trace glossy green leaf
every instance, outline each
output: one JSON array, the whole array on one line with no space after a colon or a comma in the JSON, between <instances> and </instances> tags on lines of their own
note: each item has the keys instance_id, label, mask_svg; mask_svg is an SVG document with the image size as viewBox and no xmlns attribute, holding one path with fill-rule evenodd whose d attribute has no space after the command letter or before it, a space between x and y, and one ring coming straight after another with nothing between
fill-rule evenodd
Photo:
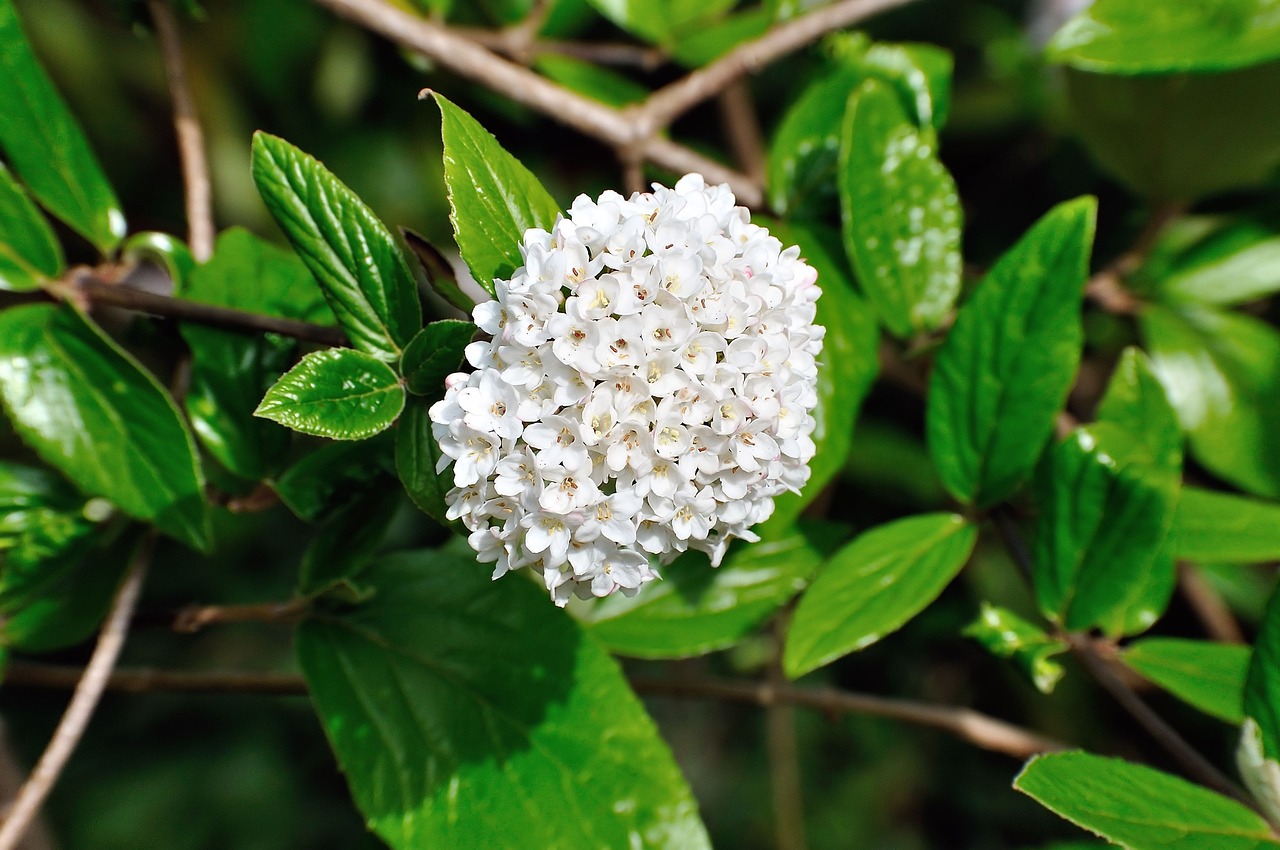
<instances>
[{"instance_id":1,"label":"glossy green leaf","mask_svg":"<svg viewBox=\"0 0 1280 850\"><path fill-rule=\"evenodd\" d=\"M930 453L946 488L958 499L986 508L1008 497L1030 473L1048 438L1077 372L1083 336L1080 310L1094 228L1096 203L1092 198L1082 198L1060 205L1047 214L998 262L962 309L937 356L927 399L927 434Z\"/></svg>"},{"instance_id":2,"label":"glossy green leaf","mask_svg":"<svg viewBox=\"0 0 1280 850\"><path fill-rule=\"evenodd\" d=\"M670 47L671 56L680 64L687 68L698 68L719 58L743 43L761 36L767 32L774 20L763 7L747 8L710 23L683 26Z\"/></svg>"},{"instance_id":3,"label":"glossy green leaf","mask_svg":"<svg viewBox=\"0 0 1280 850\"><path fill-rule=\"evenodd\" d=\"M0 162L0 289L21 292L37 290L43 280L59 277L65 265L61 248L48 224L21 186L16 182L8 170Z\"/></svg>"},{"instance_id":4,"label":"glossy green leaf","mask_svg":"<svg viewBox=\"0 0 1280 850\"><path fill-rule=\"evenodd\" d=\"M864 78L857 69L840 68L815 80L790 103L769 146L767 168L769 206L780 215L803 215L810 209L823 209L826 198L836 199L835 187L844 114L850 94Z\"/></svg>"},{"instance_id":5,"label":"glossy green leaf","mask_svg":"<svg viewBox=\"0 0 1280 850\"><path fill-rule=\"evenodd\" d=\"M1280 504L1204 489L1185 487L1182 491L1175 520L1177 557L1202 562L1260 563L1280 560Z\"/></svg>"},{"instance_id":6,"label":"glossy green leaf","mask_svg":"<svg viewBox=\"0 0 1280 850\"><path fill-rule=\"evenodd\" d=\"M838 527L805 524L781 538L735 548L720 567L712 569L704 553L689 552L661 570L663 581L652 583L631 599L618 593L594 604L586 615L592 635L614 653L639 658L687 658L730 647L743 639L805 587L842 536Z\"/></svg>"},{"instance_id":7,"label":"glossy green leaf","mask_svg":"<svg viewBox=\"0 0 1280 850\"><path fill-rule=\"evenodd\" d=\"M1097 0L1058 31L1048 46L1048 54L1053 60L1088 70L1114 74L1151 74L1183 71L1202 72L1239 68L1280 59L1280 18L1270 0L1206 0L1152 3L1147 0Z\"/></svg>"},{"instance_id":8,"label":"glossy green leaf","mask_svg":"<svg viewBox=\"0 0 1280 850\"><path fill-rule=\"evenodd\" d=\"M135 360L73 309L42 305L29 305L0 311L0 394L19 434L48 463L61 471L86 493L108 499L133 517L154 523L160 530L201 550L209 544L203 481L191 436L167 392Z\"/></svg>"},{"instance_id":9,"label":"glossy green leaf","mask_svg":"<svg viewBox=\"0 0 1280 850\"><path fill-rule=\"evenodd\" d=\"M249 335L186 323L180 329L192 353L190 381L185 403L194 431L206 450L225 468L254 482L273 474L284 460L289 444L289 433L278 425L252 415L264 393L291 364L296 346L293 340L271 334ZM305 321L333 321L314 278L294 253L271 246L244 230L231 229L220 234L212 259L191 271L179 291L186 298L203 303Z\"/></svg>"},{"instance_id":10,"label":"glossy green leaf","mask_svg":"<svg viewBox=\"0 0 1280 850\"><path fill-rule=\"evenodd\" d=\"M4 104L4 117L0 124L0 144L10 165L43 206L106 254L112 251L126 231L122 210L82 131L30 49L12 0L0 0L0 104Z\"/></svg>"},{"instance_id":11,"label":"glossy green leaf","mask_svg":"<svg viewBox=\"0 0 1280 850\"><path fill-rule=\"evenodd\" d=\"M405 405L405 392L396 374L388 365L372 355L351 349L327 349L308 354L268 390L254 414L274 421L300 432L336 439L351 440L365 439L390 427Z\"/></svg>"},{"instance_id":12,"label":"glossy green leaf","mask_svg":"<svg viewBox=\"0 0 1280 850\"><path fill-rule=\"evenodd\" d=\"M1242 804L1184 780L1145 766L1079 752L1066 752L1034 757L1016 778L1013 786L1060 816L1089 831L1131 850L1259 850L1278 847L1265 821Z\"/></svg>"},{"instance_id":13,"label":"glossy green leaf","mask_svg":"<svg viewBox=\"0 0 1280 850\"><path fill-rule=\"evenodd\" d=\"M1192 201L1207 195L1264 184L1280 165L1280 114L1256 105L1280 99L1280 61L1217 74L1123 77L1068 68L1063 76L1070 120L1088 150L1105 170L1155 203Z\"/></svg>"},{"instance_id":14,"label":"glossy green leaf","mask_svg":"<svg viewBox=\"0 0 1280 850\"><path fill-rule=\"evenodd\" d=\"M953 60L948 51L930 44L873 42L861 31L834 34L825 42L840 65L858 71L866 77L880 79L897 89L916 124L923 129L940 130L945 123L950 106L950 95Z\"/></svg>"},{"instance_id":15,"label":"glossy green leaf","mask_svg":"<svg viewBox=\"0 0 1280 850\"><path fill-rule=\"evenodd\" d=\"M1097 410L1097 421L1111 423L1137 438L1139 453L1130 461L1149 464L1174 476L1181 475L1183 436L1175 414L1148 358L1136 347L1124 349Z\"/></svg>"},{"instance_id":16,"label":"glossy green leaf","mask_svg":"<svg viewBox=\"0 0 1280 850\"><path fill-rule=\"evenodd\" d=\"M661 44L669 44L684 32L693 32L706 27L734 6L738 0L587 0L597 11L619 27L645 40Z\"/></svg>"},{"instance_id":17,"label":"glossy green leaf","mask_svg":"<svg viewBox=\"0 0 1280 850\"><path fill-rule=\"evenodd\" d=\"M900 627L930 604L966 564L977 539L976 530L959 515L937 512L900 519L868 531L837 552L801 598L788 633L783 660L787 675L794 678L871 644Z\"/></svg>"},{"instance_id":18,"label":"glossy green leaf","mask_svg":"<svg viewBox=\"0 0 1280 850\"><path fill-rule=\"evenodd\" d=\"M1185 232L1201 231L1190 244L1164 246L1169 255L1151 287L1159 299L1170 301L1185 301L1213 305L1229 305L1253 301L1280 291L1280 222L1274 213L1236 218L1194 217L1181 229Z\"/></svg>"},{"instance_id":19,"label":"glossy green leaf","mask_svg":"<svg viewBox=\"0 0 1280 850\"><path fill-rule=\"evenodd\" d=\"M384 361L394 361L421 326L421 310L413 278L389 231L365 204L318 161L279 138L258 131L253 138L252 175L269 210L320 285L335 316L355 347Z\"/></svg>"},{"instance_id":20,"label":"glossy green leaf","mask_svg":"<svg viewBox=\"0 0 1280 850\"><path fill-rule=\"evenodd\" d=\"M1280 430L1275 427L1275 411L1280 408L1280 331L1252 317L1189 306L1176 310L1151 304L1140 314L1140 328L1155 371L1159 377L1184 429L1189 433L1191 454L1210 471L1256 495L1280 499Z\"/></svg>"},{"instance_id":21,"label":"glossy green leaf","mask_svg":"<svg viewBox=\"0 0 1280 850\"><path fill-rule=\"evenodd\" d=\"M452 471L439 471L442 454L433 433L426 400L409 399L396 430L395 461L397 473L412 502L422 511L442 525L450 525L451 521L446 516L447 507L445 496L453 486Z\"/></svg>"},{"instance_id":22,"label":"glossy green leaf","mask_svg":"<svg viewBox=\"0 0 1280 850\"><path fill-rule=\"evenodd\" d=\"M854 426L859 410L879 371L878 348L881 334L871 308L854 290L845 264L838 258L838 236L816 225L802 226L756 218L786 245L799 244L802 258L817 271L822 294L817 303L815 322L827 329L818 366L818 404L814 412L816 424L812 437L818 450L810 463L811 475L801 494L785 493L775 498L775 514L757 530L766 540L789 532L797 517L842 470L852 448Z\"/></svg>"},{"instance_id":23,"label":"glossy green leaf","mask_svg":"<svg viewBox=\"0 0 1280 850\"><path fill-rule=\"evenodd\" d=\"M460 548L384 557L358 579L374 591L368 603L345 614L316 616L298 629L298 655L318 712L359 806L371 828L393 848L456 847L585 847L708 848L709 843L692 798L672 758L614 661L532 583L513 577L491 583L488 570Z\"/></svg>"},{"instance_id":24,"label":"glossy green leaf","mask_svg":"<svg viewBox=\"0 0 1280 850\"><path fill-rule=\"evenodd\" d=\"M37 560L23 559L11 551L0 569L0 644L31 652L46 652L78 644L94 633L107 613L139 538L136 529L118 529L104 533L86 531L70 538L61 546Z\"/></svg>"},{"instance_id":25,"label":"glossy green leaf","mask_svg":"<svg viewBox=\"0 0 1280 850\"><path fill-rule=\"evenodd\" d=\"M838 179L846 248L862 288L877 309L889 330L901 337L938 327L955 303L961 283L961 210L953 179L937 158L933 145L910 119L897 93L889 85L869 79L859 87L849 101L842 138Z\"/></svg>"},{"instance_id":26,"label":"glossy green leaf","mask_svg":"<svg viewBox=\"0 0 1280 850\"><path fill-rule=\"evenodd\" d=\"M1280 769L1276 766L1280 761L1280 592L1272 595L1256 639L1244 689L1243 712L1246 722L1252 722L1256 729L1252 730L1261 746L1260 757L1273 765L1272 770ZM1280 806L1280 799L1272 799L1272 806Z\"/></svg>"},{"instance_id":27,"label":"glossy green leaf","mask_svg":"<svg viewBox=\"0 0 1280 850\"><path fill-rule=\"evenodd\" d=\"M1127 618L1115 619L1140 601L1139 597L1163 586L1156 573L1172 571L1172 561L1161 556L1171 529L1177 484L1168 474L1129 459L1141 454L1134 437L1108 422L1077 430L1049 452L1038 473L1040 511L1033 554L1033 572L1036 594L1042 611L1071 631L1105 623L1112 629L1126 630Z\"/></svg>"},{"instance_id":28,"label":"glossy green leaf","mask_svg":"<svg viewBox=\"0 0 1280 850\"><path fill-rule=\"evenodd\" d=\"M995 656L1012 659L1041 693L1051 693L1065 672L1061 665L1051 657L1068 651L1069 647L1065 642L1050 636L1042 629L1006 609L983 602L979 618L964 629L963 634L975 640Z\"/></svg>"},{"instance_id":29,"label":"glossy green leaf","mask_svg":"<svg viewBox=\"0 0 1280 850\"><path fill-rule=\"evenodd\" d=\"M476 326L468 321L450 320L440 320L426 325L407 346L401 360L401 372L410 393L430 397L442 397L444 392L444 380L450 374L457 372L463 360L464 350L476 332Z\"/></svg>"},{"instance_id":30,"label":"glossy green leaf","mask_svg":"<svg viewBox=\"0 0 1280 850\"><path fill-rule=\"evenodd\" d=\"M1235 725L1242 723L1242 700L1251 651L1245 646L1172 638L1146 638L1127 645L1120 656L1124 663L1142 676L1185 702L1210 715Z\"/></svg>"},{"instance_id":31,"label":"glossy green leaf","mask_svg":"<svg viewBox=\"0 0 1280 850\"><path fill-rule=\"evenodd\" d=\"M524 264L519 249L525 231L531 228L549 229L554 224L560 208L533 174L501 146L494 137L466 112L438 93L432 93L441 112L445 180L448 191L455 237L462 256L478 284L491 294L495 293L494 280L509 279L516 268Z\"/></svg>"},{"instance_id":32,"label":"glossy green leaf","mask_svg":"<svg viewBox=\"0 0 1280 850\"><path fill-rule=\"evenodd\" d=\"M282 502L296 515L309 522L324 520L361 498L374 487L383 474L392 471L391 442L380 435L372 440L327 442L294 463L271 483Z\"/></svg>"},{"instance_id":33,"label":"glossy green leaf","mask_svg":"<svg viewBox=\"0 0 1280 850\"><path fill-rule=\"evenodd\" d=\"M331 514L324 522L304 553L299 571L298 591L305 595L318 593L343 582L363 569L374 557L393 519L401 497L393 479L385 475L378 478L362 497L354 500Z\"/></svg>"},{"instance_id":34,"label":"glossy green leaf","mask_svg":"<svg viewBox=\"0 0 1280 850\"><path fill-rule=\"evenodd\" d=\"M0 585L12 587L14 574L40 570L43 562L57 556L93 530L94 524L84 516L84 498L63 479L48 470L0 461ZM0 590L0 597L9 597L10 592Z\"/></svg>"}]
</instances>

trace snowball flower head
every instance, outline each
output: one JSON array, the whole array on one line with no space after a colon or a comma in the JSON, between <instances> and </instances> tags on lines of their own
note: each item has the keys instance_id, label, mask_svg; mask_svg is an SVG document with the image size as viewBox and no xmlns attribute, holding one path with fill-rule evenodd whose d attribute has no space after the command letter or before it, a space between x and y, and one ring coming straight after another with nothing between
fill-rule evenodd
<instances>
[{"instance_id":1,"label":"snowball flower head","mask_svg":"<svg viewBox=\"0 0 1280 850\"><path fill-rule=\"evenodd\" d=\"M706 551L717 566L732 538L758 539L749 529L772 514L775 495L804 486L815 449L816 362L824 331L815 324L816 272L748 216L725 185L708 187L698 175L688 175L671 189L655 184L653 193L581 195L550 230L529 229L520 248L524 263L509 280L496 280L497 299L476 306L473 320L491 339L470 344L465 354L474 371L449 376L445 397L430 409L442 472L452 463L453 487L446 496L449 518L463 521L480 560L495 562L494 579L521 566L538 570L557 605L578 596L631 595L688 547Z\"/></svg>"}]
</instances>

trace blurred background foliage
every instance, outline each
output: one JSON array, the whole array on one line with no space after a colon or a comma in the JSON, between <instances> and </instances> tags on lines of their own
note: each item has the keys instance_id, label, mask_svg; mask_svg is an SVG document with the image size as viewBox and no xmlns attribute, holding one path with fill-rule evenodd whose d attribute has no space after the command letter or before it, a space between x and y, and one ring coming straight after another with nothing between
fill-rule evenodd
<instances>
[{"instance_id":1,"label":"blurred background foliage","mask_svg":"<svg viewBox=\"0 0 1280 850\"><path fill-rule=\"evenodd\" d=\"M279 134L325 162L387 221L450 242L436 110L415 96L428 83L471 112L540 177L561 203L620 184L620 167L609 149L460 78L444 73L302 0L209 0L183 23L193 86L209 144L218 223L278 236L249 178L249 138L256 128ZM46 810L56 846L79 850L140 848L352 848L381 846L364 829L316 720L304 697L108 695ZM955 55L954 89L940 147L964 203L966 261L984 268L1054 203L1089 192L1101 198L1095 265L1125 251L1141 228L1147 203L1117 179L1138 180L1095 136L1092 156L1073 131L1071 99L1127 98L1131 80L1048 67L1040 48L1075 3L1008 0L923 0L874 19L866 31L875 39L929 42ZM829 718L799 710L797 720L811 848L1022 848L1078 839L1081 833L1008 787L1016 764L934 732L864 717ZM1051 697L1041 694L1014 670L959 634L985 599L1029 614L1035 607L1002 550L981 548L961 581L895 637L829 666L812 678L853 689L971 706L1096 750L1165 763L1128 718L1072 667ZM17 4L38 52L91 139L128 212L132 229L183 233L182 192L160 56L134 4L98 0L22 0ZM207 559L163 543L123 663L164 667L288 671L295 669L287 626L249 623L176 636L165 625L174 610L192 602L235 603L288 598L310 530L279 505L266 513L217 517L218 553ZM653 699L648 703L691 782L716 845L749 850L773 845L762 713L752 706ZM862 408L852 454L833 501L832 515L860 529L946 502L924 448L920 397L881 382ZM58 718L66 694L6 687L0 705L12 748L21 764L33 763ZM767 133L824 64L817 47L776 63L751 79L751 90ZM767 649L759 638L724 653L685 662L629 662L635 672L675 677L758 670ZM1203 572L1251 628L1272 585L1270 572L1207 568ZM1228 762L1233 732L1160 692L1148 698L1211 757ZM628 37L579 0L560 0L548 31L581 39L621 40ZM1089 363L1110 364L1136 332L1125 318L1091 311L1086 326ZM1208 215L1275 204L1273 181L1230 185L1197 208ZM708 152L725 149L714 103L690 111L673 129L678 137ZM517 2L456 2L451 20L480 27L507 23ZM424 544L429 524L406 506L393 519L385 549ZM1159 633L1197 634L1191 615L1177 597ZM679 76L679 66L625 75L646 90ZM87 650L79 646L49 660L81 663ZM13 436L5 435L5 455L25 457ZM619 81L606 96L624 100L631 88ZM1277 318L1265 301L1250 311Z\"/></svg>"}]
</instances>

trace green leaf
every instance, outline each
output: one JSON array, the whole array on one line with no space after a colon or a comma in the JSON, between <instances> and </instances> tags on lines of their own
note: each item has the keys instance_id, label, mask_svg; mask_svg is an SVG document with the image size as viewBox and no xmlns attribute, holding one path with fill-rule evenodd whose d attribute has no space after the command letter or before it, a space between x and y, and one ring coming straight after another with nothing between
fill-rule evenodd
<instances>
[{"instance_id":1,"label":"green leaf","mask_svg":"<svg viewBox=\"0 0 1280 850\"><path fill-rule=\"evenodd\" d=\"M162 531L200 550L210 542L203 483L192 438L167 392L134 359L74 310L41 304L16 307L0 312L0 394L19 434L44 460L70 478L85 493L106 498L137 519L152 522Z\"/></svg>"},{"instance_id":2,"label":"green leaf","mask_svg":"<svg viewBox=\"0 0 1280 850\"><path fill-rule=\"evenodd\" d=\"M998 657L1012 659L1040 692L1050 694L1065 672L1061 664L1051 658L1068 650L1069 646L1065 642L1049 636L1044 630L1006 609L983 602L978 619L964 629L963 634L974 639L990 652Z\"/></svg>"},{"instance_id":3,"label":"green leaf","mask_svg":"<svg viewBox=\"0 0 1280 850\"><path fill-rule=\"evenodd\" d=\"M440 320L426 325L407 346L401 360L401 369L408 391L417 395L439 398L443 395L445 378L458 370L462 362L465 349L476 332L476 326L468 321L450 320Z\"/></svg>"},{"instance_id":4,"label":"green leaf","mask_svg":"<svg viewBox=\"0 0 1280 850\"><path fill-rule=\"evenodd\" d=\"M967 562L977 539L976 530L959 515L938 512L901 519L868 531L837 552L801 598L789 630L783 660L787 675L794 678L871 644L900 627L930 604Z\"/></svg>"},{"instance_id":5,"label":"green leaf","mask_svg":"<svg viewBox=\"0 0 1280 850\"><path fill-rule=\"evenodd\" d=\"M684 32L694 32L710 25L736 4L737 0L587 0L599 13L622 29L648 41L669 46L676 37Z\"/></svg>"},{"instance_id":6,"label":"green leaf","mask_svg":"<svg viewBox=\"0 0 1280 850\"><path fill-rule=\"evenodd\" d=\"M1145 766L1079 752L1067 752L1034 757L1014 780L1014 787L1074 824L1131 850L1255 850L1280 847L1272 838L1266 822L1244 805L1186 781Z\"/></svg>"},{"instance_id":7,"label":"green leaf","mask_svg":"<svg viewBox=\"0 0 1280 850\"><path fill-rule=\"evenodd\" d=\"M0 104L4 104L4 119L0 123L0 143L11 166L45 208L95 245L102 254L110 254L125 233L125 222L120 206L81 130L30 49L12 1L0 0Z\"/></svg>"},{"instance_id":8,"label":"green leaf","mask_svg":"<svg viewBox=\"0 0 1280 850\"><path fill-rule=\"evenodd\" d=\"M927 435L930 452L944 484L956 499L986 508L1010 496L1032 470L1049 436L1077 372L1083 336L1080 311L1094 229L1096 202L1088 196L1059 205L1044 216L998 262L962 309L937 356L927 399Z\"/></svg>"},{"instance_id":9,"label":"green leaf","mask_svg":"<svg viewBox=\"0 0 1280 850\"><path fill-rule=\"evenodd\" d=\"M1140 440L1139 454L1126 460L1148 464L1177 478L1181 474L1183 436L1175 414L1148 358L1136 347L1128 347L1123 352L1097 410L1097 421L1111 423Z\"/></svg>"},{"instance_id":10,"label":"green leaf","mask_svg":"<svg viewBox=\"0 0 1280 850\"><path fill-rule=\"evenodd\" d=\"M455 271L449 260L430 242L423 236L408 228L400 227L400 233L410 251L417 260L426 284L432 291L448 304L469 315L475 307L474 300L460 289Z\"/></svg>"},{"instance_id":11,"label":"green leaf","mask_svg":"<svg viewBox=\"0 0 1280 850\"><path fill-rule=\"evenodd\" d=\"M125 263L137 264L148 262L161 266L166 270L179 293L196 266L196 262L187 244L180 239L167 233L152 231L143 231L129 236L120 248Z\"/></svg>"},{"instance_id":12,"label":"green leaf","mask_svg":"<svg viewBox=\"0 0 1280 850\"><path fill-rule=\"evenodd\" d=\"M1242 699L1250 656L1249 648L1244 646L1171 638L1146 638L1128 645L1120 656L1124 663L1145 678L1201 711L1234 725L1242 723Z\"/></svg>"},{"instance_id":13,"label":"green leaf","mask_svg":"<svg viewBox=\"0 0 1280 850\"><path fill-rule=\"evenodd\" d=\"M357 803L371 828L393 848L456 847L651 847L708 848L709 843L692 798L670 754L613 660L529 582L509 579L490 583L487 569L458 548L382 558L359 579L375 591L369 603L346 614L318 616L301 624L297 652L317 709Z\"/></svg>"},{"instance_id":14,"label":"green leaf","mask_svg":"<svg viewBox=\"0 0 1280 850\"><path fill-rule=\"evenodd\" d=\"M442 454L438 443L433 435L428 403L420 399L409 399L396 429L395 460L397 473L412 502L422 511L442 525L448 526L457 524L446 517L447 506L445 496L453 486L452 473L437 471Z\"/></svg>"},{"instance_id":15,"label":"green leaf","mask_svg":"<svg viewBox=\"0 0 1280 850\"><path fill-rule=\"evenodd\" d=\"M328 516L304 553L299 572L299 593L306 595L318 593L343 582L363 569L377 553L377 548L385 537L401 498L399 490L390 476L379 477L361 498L352 501Z\"/></svg>"},{"instance_id":16,"label":"green leaf","mask_svg":"<svg viewBox=\"0 0 1280 850\"><path fill-rule=\"evenodd\" d=\"M28 560L10 551L0 572L0 644L31 652L46 652L78 644L90 636L99 626L107 612L139 539L136 527L105 534L79 533L60 548L47 552L38 560Z\"/></svg>"},{"instance_id":17,"label":"green leaf","mask_svg":"<svg viewBox=\"0 0 1280 850\"><path fill-rule=\"evenodd\" d=\"M1140 328L1155 370L1190 440L1191 452L1200 463L1219 476L1256 495L1280 499L1280 429L1275 428L1274 411L1280 408L1280 334L1272 327L1252 317L1189 306L1176 310L1151 304L1140 314Z\"/></svg>"},{"instance_id":18,"label":"green leaf","mask_svg":"<svg viewBox=\"0 0 1280 850\"><path fill-rule=\"evenodd\" d=\"M1261 563L1280 560L1280 505L1231 494L1184 486L1175 518L1177 557L1200 562Z\"/></svg>"},{"instance_id":19,"label":"green leaf","mask_svg":"<svg viewBox=\"0 0 1280 850\"><path fill-rule=\"evenodd\" d=\"M372 355L351 349L327 349L308 354L268 390L254 414L277 422L302 433L342 440L362 440L390 427L405 405L405 392L396 374L388 365Z\"/></svg>"},{"instance_id":20,"label":"green leaf","mask_svg":"<svg viewBox=\"0 0 1280 850\"><path fill-rule=\"evenodd\" d=\"M1256 300L1280 291L1280 222L1273 213L1231 218L1201 216L1182 223L1184 233L1200 232L1189 245L1170 244L1165 250L1170 254L1156 273L1152 288L1159 299L1174 302L1190 302L1212 305L1232 305ZM1161 242L1173 243L1171 238Z\"/></svg>"},{"instance_id":21,"label":"green leaf","mask_svg":"<svg viewBox=\"0 0 1280 850\"><path fill-rule=\"evenodd\" d=\"M1190 201L1219 192L1265 184L1280 164L1280 116L1272 110L1258 109L1256 105L1280 99L1280 61L1217 74L1122 77L1067 68L1063 76L1070 119L1089 151L1101 166L1135 191L1151 198L1154 203Z\"/></svg>"},{"instance_id":22,"label":"green leaf","mask_svg":"<svg viewBox=\"0 0 1280 850\"><path fill-rule=\"evenodd\" d=\"M389 441L382 437L369 440L326 443L298 460L273 482L273 488L284 504L298 517L311 523L326 519L358 500L375 487L378 479L392 468Z\"/></svg>"},{"instance_id":23,"label":"green leaf","mask_svg":"<svg viewBox=\"0 0 1280 850\"><path fill-rule=\"evenodd\" d=\"M1280 762L1280 593L1273 593L1257 636L1252 657L1249 664L1243 699L1243 715L1256 725L1262 748L1262 757L1271 762Z\"/></svg>"},{"instance_id":24,"label":"green leaf","mask_svg":"<svg viewBox=\"0 0 1280 850\"><path fill-rule=\"evenodd\" d=\"M84 516L85 499L63 479L47 470L0 461L0 585L12 588L16 576L43 571L44 564L75 545L93 530L95 524ZM12 591L0 590L0 598L11 598ZM29 584L23 577L20 583Z\"/></svg>"},{"instance_id":25,"label":"green leaf","mask_svg":"<svg viewBox=\"0 0 1280 850\"><path fill-rule=\"evenodd\" d=\"M613 653L640 658L687 658L736 645L803 588L842 537L838 527L804 524L782 538L736 547L720 567L712 569L704 553L688 552L662 570L663 580L647 586L642 593L629 598L617 593L592 605L587 616L590 633Z\"/></svg>"},{"instance_id":26,"label":"green leaf","mask_svg":"<svg viewBox=\"0 0 1280 850\"><path fill-rule=\"evenodd\" d=\"M961 210L953 179L936 157L934 146L911 120L895 90L883 83L868 79L851 97L845 118L838 177L846 248L861 286L876 307L889 330L900 337L937 328L949 312L959 292L961 277Z\"/></svg>"},{"instance_id":27,"label":"green leaf","mask_svg":"<svg viewBox=\"0 0 1280 850\"><path fill-rule=\"evenodd\" d=\"M1110 74L1152 74L1184 71L1201 72L1240 68L1280 59L1280 21L1270 0L1206 0L1202 2L1163 2L1155 5L1146 0L1099 0L1059 29L1047 48L1050 59L1079 68Z\"/></svg>"},{"instance_id":28,"label":"green leaf","mask_svg":"<svg viewBox=\"0 0 1280 850\"><path fill-rule=\"evenodd\" d=\"M858 71L866 77L878 79L896 88L920 129L942 130L949 110L953 59L948 51L930 44L873 42L862 32L835 33L825 43L841 65Z\"/></svg>"},{"instance_id":29,"label":"green leaf","mask_svg":"<svg viewBox=\"0 0 1280 850\"><path fill-rule=\"evenodd\" d=\"M818 450L810 464L811 475L801 494L785 493L776 498L774 515L757 530L767 539L789 531L804 508L815 499L843 468L851 450L854 426L861 406L879 371L878 348L880 337L878 325L870 307L854 290L845 265L827 245L838 244L838 237L817 225L802 226L756 218L786 245L799 244L803 259L817 271L822 294L817 303L815 322L826 329L823 352L818 364L816 426L812 436Z\"/></svg>"},{"instance_id":30,"label":"green leaf","mask_svg":"<svg viewBox=\"0 0 1280 850\"><path fill-rule=\"evenodd\" d=\"M649 95L649 89L629 77L602 66L566 55L553 53L543 53L534 59L534 67L548 78L566 88L614 107L620 108L643 101Z\"/></svg>"},{"instance_id":31,"label":"green leaf","mask_svg":"<svg viewBox=\"0 0 1280 850\"><path fill-rule=\"evenodd\" d=\"M1168 475L1152 470L1148 465L1124 460L1139 454L1133 437L1108 422L1079 429L1048 452L1037 481L1041 511L1037 526L1033 563L1033 577L1041 611L1073 631L1109 621L1134 603L1138 595L1151 588L1150 577L1156 567L1172 570L1172 563L1159 558L1170 530L1177 484Z\"/></svg>"},{"instance_id":32,"label":"green leaf","mask_svg":"<svg viewBox=\"0 0 1280 850\"><path fill-rule=\"evenodd\" d=\"M284 460L290 440L287 430L252 414L265 392L294 360L295 341L274 334L248 335L192 324L183 324L180 329L192 353L190 383L185 403L194 431L206 450L227 469L254 482L273 474ZM225 230L219 237L212 259L191 271L180 290L183 297L204 303L305 321L333 320L314 279L294 253L271 246L242 229Z\"/></svg>"},{"instance_id":33,"label":"green leaf","mask_svg":"<svg viewBox=\"0 0 1280 850\"><path fill-rule=\"evenodd\" d=\"M58 277L65 267L62 250L48 224L22 188L0 162L0 289L18 292L24 292L39 289L42 281Z\"/></svg>"},{"instance_id":34,"label":"green leaf","mask_svg":"<svg viewBox=\"0 0 1280 850\"><path fill-rule=\"evenodd\" d=\"M710 23L682 27L670 49L671 56L680 64L687 68L698 68L719 58L744 42L765 35L774 20L765 8L758 7L746 9Z\"/></svg>"},{"instance_id":35,"label":"green leaf","mask_svg":"<svg viewBox=\"0 0 1280 850\"><path fill-rule=\"evenodd\" d=\"M551 229L560 210L558 205L532 173L500 145L494 137L466 112L438 93L432 93L441 112L445 178L451 209L450 216L459 250L478 284L491 294L496 294L494 280L510 278L515 269L523 264L520 249L525 231L531 228Z\"/></svg>"},{"instance_id":36,"label":"green leaf","mask_svg":"<svg viewBox=\"0 0 1280 850\"><path fill-rule=\"evenodd\" d=\"M857 69L840 68L813 81L791 103L784 114L768 151L767 174L769 206L780 215L801 215L812 209L821 210L828 195L834 199L843 120L850 93L865 78Z\"/></svg>"},{"instance_id":37,"label":"green leaf","mask_svg":"<svg viewBox=\"0 0 1280 850\"><path fill-rule=\"evenodd\" d=\"M388 230L373 212L346 186L316 160L281 139L259 131L253 137L252 174L266 206L319 283L337 320L355 347L384 361L396 361L403 347L421 327L421 310L413 277Z\"/></svg>"}]
</instances>

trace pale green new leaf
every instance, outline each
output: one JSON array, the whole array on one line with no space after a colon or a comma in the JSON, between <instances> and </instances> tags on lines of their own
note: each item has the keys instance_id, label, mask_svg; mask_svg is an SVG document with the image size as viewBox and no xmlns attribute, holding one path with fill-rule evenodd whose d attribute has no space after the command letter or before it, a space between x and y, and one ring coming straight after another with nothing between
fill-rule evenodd
<instances>
[{"instance_id":1,"label":"pale green new leaf","mask_svg":"<svg viewBox=\"0 0 1280 850\"><path fill-rule=\"evenodd\" d=\"M1067 652L1070 648L1064 641L1051 637L1042 629L1006 609L983 602L978 619L962 630L964 635L974 639L995 656L1012 659L1042 693L1051 693L1066 671L1052 656Z\"/></svg>"},{"instance_id":2,"label":"pale green new leaf","mask_svg":"<svg viewBox=\"0 0 1280 850\"><path fill-rule=\"evenodd\" d=\"M270 419L297 431L333 439L352 440L365 439L390 427L405 404L405 391L394 371L385 363L371 355L351 349L325 349L306 356L270 388L255 411L255 415Z\"/></svg>"}]
</instances>

